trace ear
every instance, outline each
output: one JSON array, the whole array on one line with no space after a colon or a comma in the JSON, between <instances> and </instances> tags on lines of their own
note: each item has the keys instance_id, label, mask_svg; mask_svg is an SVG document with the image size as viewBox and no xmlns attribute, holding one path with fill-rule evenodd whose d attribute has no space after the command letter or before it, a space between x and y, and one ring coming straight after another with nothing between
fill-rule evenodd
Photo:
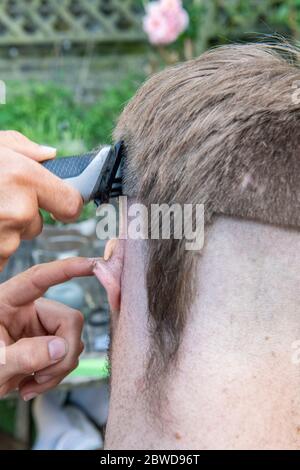
<instances>
[{"instance_id":1,"label":"ear","mask_svg":"<svg viewBox=\"0 0 300 470\"><path fill-rule=\"evenodd\" d=\"M107 292L108 299L110 306L112 312L117 312L120 310L121 290L121 278L124 261L124 240L116 239L108 241L105 248L104 258L96 261L94 269L94 273Z\"/></svg>"}]
</instances>

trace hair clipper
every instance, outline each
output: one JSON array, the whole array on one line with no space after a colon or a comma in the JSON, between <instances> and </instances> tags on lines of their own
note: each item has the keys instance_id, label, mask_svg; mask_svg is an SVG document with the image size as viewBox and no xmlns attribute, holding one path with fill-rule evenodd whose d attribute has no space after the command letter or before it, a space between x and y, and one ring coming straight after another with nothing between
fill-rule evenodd
<instances>
[{"instance_id":1,"label":"hair clipper","mask_svg":"<svg viewBox=\"0 0 300 470\"><path fill-rule=\"evenodd\" d=\"M107 146L95 151L76 156L64 157L46 161L42 163L45 168L75 188L79 191L85 203L94 200L97 205L107 202L110 198L122 195L122 170L125 154L124 145L121 141L112 147Z\"/></svg>"}]
</instances>

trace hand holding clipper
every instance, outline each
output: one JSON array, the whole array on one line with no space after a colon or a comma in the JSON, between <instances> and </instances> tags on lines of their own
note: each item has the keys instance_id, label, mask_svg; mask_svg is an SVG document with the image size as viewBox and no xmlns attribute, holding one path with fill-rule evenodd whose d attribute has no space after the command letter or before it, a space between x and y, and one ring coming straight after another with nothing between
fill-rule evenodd
<instances>
[{"instance_id":1,"label":"hand holding clipper","mask_svg":"<svg viewBox=\"0 0 300 470\"><path fill-rule=\"evenodd\" d=\"M107 202L112 197L116 197L122 194L122 167L125 154L123 142L119 142L113 147L107 146L101 149L78 156L65 157L47 161L43 163L43 166L52 173L59 177L79 191L85 203L94 200L97 205Z\"/></svg>"}]
</instances>

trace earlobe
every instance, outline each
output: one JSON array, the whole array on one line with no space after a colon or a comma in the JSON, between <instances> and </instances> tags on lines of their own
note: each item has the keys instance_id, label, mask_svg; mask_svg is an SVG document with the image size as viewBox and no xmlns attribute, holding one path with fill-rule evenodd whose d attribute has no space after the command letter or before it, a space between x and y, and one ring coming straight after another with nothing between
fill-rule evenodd
<instances>
[{"instance_id":1,"label":"earlobe","mask_svg":"<svg viewBox=\"0 0 300 470\"><path fill-rule=\"evenodd\" d=\"M105 248L104 258L97 260L94 269L94 273L107 292L108 299L110 306L112 312L117 312L120 310L121 292L121 277L123 268L124 256L124 240L115 240L109 240Z\"/></svg>"}]
</instances>

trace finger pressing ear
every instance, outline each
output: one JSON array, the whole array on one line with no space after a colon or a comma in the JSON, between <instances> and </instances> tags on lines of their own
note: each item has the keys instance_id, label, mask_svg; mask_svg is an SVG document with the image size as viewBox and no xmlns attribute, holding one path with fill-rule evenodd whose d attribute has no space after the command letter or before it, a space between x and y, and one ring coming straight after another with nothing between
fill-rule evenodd
<instances>
[{"instance_id":1,"label":"finger pressing ear","mask_svg":"<svg viewBox=\"0 0 300 470\"><path fill-rule=\"evenodd\" d=\"M95 260L86 258L75 257L70 259L57 260L52 262L36 265L1 284L1 300L12 306L18 307L24 305L37 299L43 295L49 287L68 281L74 277L89 276L93 275L93 269L95 264Z\"/></svg>"},{"instance_id":2,"label":"finger pressing ear","mask_svg":"<svg viewBox=\"0 0 300 470\"><path fill-rule=\"evenodd\" d=\"M107 245L105 250L104 259L100 259L95 262L94 273L107 292L108 299L112 312L116 312L120 310L121 287L121 277L123 269L124 257L124 240L110 240Z\"/></svg>"}]
</instances>

